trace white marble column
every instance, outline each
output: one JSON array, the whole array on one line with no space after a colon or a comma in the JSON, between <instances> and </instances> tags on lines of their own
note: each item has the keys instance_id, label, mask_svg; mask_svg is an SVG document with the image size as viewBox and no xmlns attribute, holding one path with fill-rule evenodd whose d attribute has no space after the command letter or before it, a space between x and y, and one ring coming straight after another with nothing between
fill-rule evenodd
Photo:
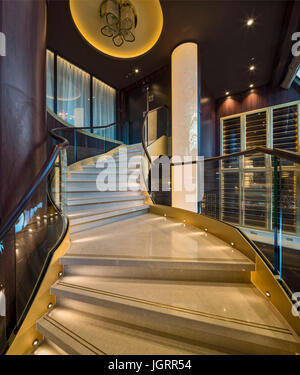
<instances>
[{"instance_id":1,"label":"white marble column","mask_svg":"<svg viewBox=\"0 0 300 375\"><path fill-rule=\"evenodd\" d=\"M198 155L199 138L198 133L199 128L198 124L199 118L199 85L198 46L196 43L188 42L180 45L173 51L171 59L172 69L172 153L173 157L181 157L183 159L188 156L195 159ZM187 187L188 183L197 184L197 168L194 164L192 167L182 168L176 166L172 168L172 206L196 212L198 211L198 188L191 192ZM182 174L182 190L180 187L180 174Z\"/></svg>"}]
</instances>

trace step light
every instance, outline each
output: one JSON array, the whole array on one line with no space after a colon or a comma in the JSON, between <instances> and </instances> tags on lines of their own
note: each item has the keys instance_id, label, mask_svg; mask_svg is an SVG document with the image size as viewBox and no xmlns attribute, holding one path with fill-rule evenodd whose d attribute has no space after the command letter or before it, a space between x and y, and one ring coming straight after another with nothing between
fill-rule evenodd
<instances>
[{"instance_id":1,"label":"step light","mask_svg":"<svg viewBox=\"0 0 300 375\"><path fill-rule=\"evenodd\" d=\"M235 245L234 242L231 242L231 246L234 246Z\"/></svg>"},{"instance_id":2,"label":"step light","mask_svg":"<svg viewBox=\"0 0 300 375\"><path fill-rule=\"evenodd\" d=\"M51 309L53 306L52 302L50 302L47 307L49 309Z\"/></svg>"},{"instance_id":3,"label":"step light","mask_svg":"<svg viewBox=\"0 0 300 375\"><path fill-rule=\"evenodd\" d=\"M32 343L33 348L34 347L38 345L39 344L39 340L36 338Z\"/></svg>"},{"instance_id":4,"label":"step light","mask_svg":"<svg viewBox=\"0 0 300 375\"><path fill-rule=\"evenodd\" d=\"M58 277L62 277L63 276L63 272L59 271L61 272L58 272Z\"/></svg>"},{"instance_id":5,"label":"step light","mask_svg":"<svg viewBox=\"0 0 300 375\"><path fill-rule=\"evenodd\" d=\"M266 291L266 295L269 299L271 296L270 292Z\"/></svg>"}]
</instances>

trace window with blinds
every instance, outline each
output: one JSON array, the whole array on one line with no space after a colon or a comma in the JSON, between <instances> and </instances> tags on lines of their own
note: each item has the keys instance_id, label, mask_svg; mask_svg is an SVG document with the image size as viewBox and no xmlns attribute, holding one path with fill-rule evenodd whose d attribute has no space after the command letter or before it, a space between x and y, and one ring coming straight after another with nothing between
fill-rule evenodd
<instances>
[{"instance_id":1,"label":"window with blinds","mask_svg":"<svg viewBox=\"0 0 300 375\"><path fill-rule=\"evenodd\" d=\"M244 172L244 194L245 220L244 218L245 225L266 228L267 205L267 201L266 172Z\"/></svg>"},{"instance_id":2,"label":"window with blinds","mask_svg":"<svg viewBox=\"0 0 300 375\"><path fill-rule=\"evenodd\" d=\"M240 116L228 119L223 121L223 155L239 152L241 151L241 133ZM238 162L238 158L232 158L224 161L224 168L238 168L239 166Z\"/></svg>"},{"instance_id":3,"label":"window with blinds","mask_svg":"<svg viewBox=\"0 0 300 375\"><path fill-rule=\"evenodd\" d=\"M220 170L220 178L222 182L220 190L220 201L222 208L222 220L243 226L263 229L272 231L274 227L274 177L273 173L274 157L262 154L257 155L234 158L222 163ZM298 152L299 103L293 103L242 114L222 119L222 136L223 156L257 147L272 147L294 152ZM298 224L297 219L297 178L299 174L296 164L280 159L279 171L280 175L280 205L282 210L280 219L283 231L287 233L295 233Z\"/></svg>"},{"instance_id":4,"label":"window with blinds","mask_svg":"<svg viewBox=\"0 0 300 375\"><path fill-rule=\"evenodd\" d=\"M298 116L297 105L293 105L275 109L273 111L273 147L295 152L297 152L298 134Z\"/></svg>"},{"instance_id":5,"label":"window with blinds","mask_svg":"<svg viewBox=\"0 0 300 375\"><path fill-rule=\"evenodd\" d=\"M253 114L246 115L246 149L249 149L261 146L262 147L266 147L267 143L267 119L266 110L261 112L257 112ZM245 157L245 167L264 167L264 163L265 159L263 155L261 156Z\"/></svg>"},{"instance_id":6,"label":"window with blinds","mask_svg":"<svg viewBox=\"0 0 300 375\"><path fill-rule=\"evenodd\" d=\"M222 203L223 201L222 210L222 220L234 223L239 223L240 219L240 187L239 172L230 172L228 173L224 173L222 182L223 186L222 191Z\"/></svg>"},{"instance_id":7,"label":"window with blinds","mask_svg":"<svg viewBox=\"0 0 300 375\"><path fill-rule=\"evenodd\" d=\"M283 231L288 232L296 232L296 174L294 171L290 171L280 170L280 205L282 209L281 214L280 220L282 223L282 227ZM274 223L274 216L273 218L273 225Z\"/></svg>"}]
</instances>

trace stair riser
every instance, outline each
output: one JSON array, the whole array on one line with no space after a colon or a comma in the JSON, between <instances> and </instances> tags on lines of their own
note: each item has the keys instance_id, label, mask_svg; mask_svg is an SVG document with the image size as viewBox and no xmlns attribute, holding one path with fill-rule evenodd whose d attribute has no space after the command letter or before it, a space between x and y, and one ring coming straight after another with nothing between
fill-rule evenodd
<instances>
[{"instance_id":1,"label":"stair riser","mask_svg":"<svg viewBox=\"0 0 300 375\"><path fill-rule=\"evenodd\" d=\"M70 183L83 183L96 182L96 181L100 173L100 170L98 174L98 175L90 176L82 176L78 175L68 179L63 182ZM124 182L128 180L128 178L127 174L120 174L116 172L117 173L113 173L109 174L109 180L116 181L120 181Z\"/></svg>"},{"instance_id":2,"label":"stair riser","mask_svg":"<svg viewBox=\"0 0 300 375\"><path fill-rule=\"evenodd\" d=\"M118 158L125 158L127 154L127 157L138 156L139 158L142 154L142 151L127 151L127 153L122 153L124 152L120 153L118 152L110 155L111 157Z\"/></svg>"},{"instance_id":3,"label":"stair riser","mask_svg":"<svg viewBox=\"0 0 300 375\"><path fill-rule=\"evenodd\" d=\"M282 342L247 332L247 333L219 325L214 325L189 319L188 314L187 317L179 317L166 312L166 313L154 311L149 308L138 308L130 305L125 302L115 302L107 298L99 299L99 295L95 298L70 291L58 291L54 289L52 292L56 297L57 305L66 307L106 318L113 319L126 323L149 329L166 334L173 335L186 339L193 340L201 344L206 344L214 346L217 342L219 348L224 348L224 350L248 354L284 354L295 353L293 348L288 349L289 343Z\"/></svg>"},{"instance_id":4,"label":"stair riser","mask_svg":"<svg viewBox=\"0 0 300 375\"><path fill-rule=\"evenodd\" d=\"M127 219L141 215L147 213L148 211L147 209L135 212L116 216L106 219L100 219L96 221L90 222L85 223L73 226L71 224L70 231L71 234L80 232L86 230L92 229L98 227L115 222Z\"/></svg>"},{"instance_id":5,"label":"stair riser","mask_svg":"<svg viewBox=\"0 0 300 375\"><path fill-rule=\"evenodd\" d=\"M138 267L132 266L132 267L123 265L122 261L118 261L119 265L113 266L101 265L103 266L83 265L64 265L64 274L71 276L85 276L108 277L139 279L160 280L187 281L227 282L232 283L250 283L250 272L234 271L225 271L190 269L159 268L159 266L145 267L142 266ZM66 260L62 260L63 265Z\"/></svg>"},{"instance_id":6,"label":"stair riser","mask_svg":"<svg viewBox=\"0 0 300 375\"><path fill-rule=\"evenodd\" d=\"M127 184L123 183L125 184L115 184L117 185L112 184L102 193L111 192L115 194L123 191L124 192L130 192L128 191L135 192L140 192L142 191L142 187L140 185L136 184ZM67 186L66 193L68 194L73 192L82 191L88 192L97 190L97 187L95 183L89 183L85 184L75 184L71 186Z\"/></svg>"},{"instance_id":7,"label":"stair riser","mask_svg":"<svg viewBox=\"0 0 300 375\"><path fill-rule=\"evenodd\" d=\"M93 173L85 173L80 171L79 173L72 173L70 174L70 178L68 178L68 180L77 179L77 178L82 179L96 179L99 174L102 171L98 170L97 172ZM117 175L123 176L127 176L127 171L125 170L119 170L115 171L114 169L110 170L112 171L106 170L106 174L111 175L115 175L117 172Z\"/></svg>"},{"instance_id":8,"label":"stair riser","mask_svg":"<svg viewBox=\"0 0 300 375\"><path fill-rule=\"evenodd\" d=\"M126 202L124 201L131 202L137 200L141 201L145 198L144 196L140 194L141 195L129 196L125 196L109 197L109 196L105 198L95 198L83 199L85 198L73 200L71 199L67 200L67 206L71 207L72 206L77 207L75 206L86 205L95 205L105 203Z\"/></svg>"},{"instance_id":9,"label":"stair riser","mask_svg":"<svg viewBox=\"0 0 300 375\"><path fill-rule=\"evenodd\" d=\"M42 325L38 321L36 325L38 330L46 339L50 340L56 345L63 350L66 354L71 355L91 355L92 353L88 350L84 350L85 348L81 345L74 345L73 339L69 345L68 340L66 340L64 336L60 337L59 335L52 332L51 328L49 329L46 327Z\"/></svg>"},{"instance_id":10,"label":"stair riser","mask_svg":"<svg viewBox=\"0 0 300 375\"><path fill-rule=\"evenodd\" d=\"M113 174L122 175L135 174L140 173L140 169L138 168L133 168L127 169L124 167L118 169L118 167L114 168L109 168L105 169L105 173L109 175L115 175ZM84 175L86 171L90 172L85 175L89 176L98 176L101 171L102 173L103 169L94 167L96 168L89 168L84 170L83 173Z\"/></svg>"},{"instance_id":11,"label":"stair riser","mask_svg":"<svg viewBox=\"0 0 300 375\"><path fill-rule=\"evenodd\" d=\"M101 213L102 210L109 208L109 207L113 209L118 208L122 209L123 208L140 206L143 202L144 201L138 200L137 201L133 201L127 202L128 201L122 202L114 202L95 204L89 204L77 206L68 206L67 209L67 213L70 214L78 213L83 212L89 210ZM71 218L72 220L72 215Z\"/></svg>"},{"instance_id":12,"label":"stair riser","mask_svg":"<svg viewBox=\"0 0 300 375\"><path fill-rule=\"evenodd\" d=\"M97 191L93 190L95 191L79 191L67 192L67 200L71 199L75 200L83 198L84 199L91 198L95 199L100 198L104 198L116 195L116 192L109 192L111 191L103 192ZM121 195L125 197L130 197L135 196L138 194L136 192L128 191L119 191L117 195Z\"/></svg>"},{"instance_id":13,"label":"stair riser","mask_svg":"<svg viewBox=\"0 0 300 375\"><path fill-rule=\"evenodd\" d=\"M137 168L140 166L141 162L140 160L138 161L134 161L130 162L130 160L110 160L110 161L97 164L89 165L82 165L82 169L83 171L87 170L89 171L92 169L96 169L107 168L105 169L112 168L124 168L127 166L131 168Z\"/></svg>"}]
</instances>

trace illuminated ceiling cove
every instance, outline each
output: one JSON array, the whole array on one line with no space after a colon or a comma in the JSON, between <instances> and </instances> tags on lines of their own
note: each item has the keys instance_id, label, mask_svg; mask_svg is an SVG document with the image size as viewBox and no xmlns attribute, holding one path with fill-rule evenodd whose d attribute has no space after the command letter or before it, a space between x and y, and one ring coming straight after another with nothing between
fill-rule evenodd
<instances>
[{"instance_id":1,"label":"illuminated ceiling cove","mask_svg":"<svg viewBox=\"0 0 300 375\"><path fill-rule=\"evenodd\" d=\"M88 42L97 49L107 55L119 58L133 58L144 54L152 48L159 39L163 25L163 14L159 0L129 0L134 7L138 21L135 30L135 41L130 43L125 43L120 46L115 46L112 41L101 33L101 28L100 7L103 0L70 0L70 9L75 25L84 38Z\"/></svg>"}]
</instances>

